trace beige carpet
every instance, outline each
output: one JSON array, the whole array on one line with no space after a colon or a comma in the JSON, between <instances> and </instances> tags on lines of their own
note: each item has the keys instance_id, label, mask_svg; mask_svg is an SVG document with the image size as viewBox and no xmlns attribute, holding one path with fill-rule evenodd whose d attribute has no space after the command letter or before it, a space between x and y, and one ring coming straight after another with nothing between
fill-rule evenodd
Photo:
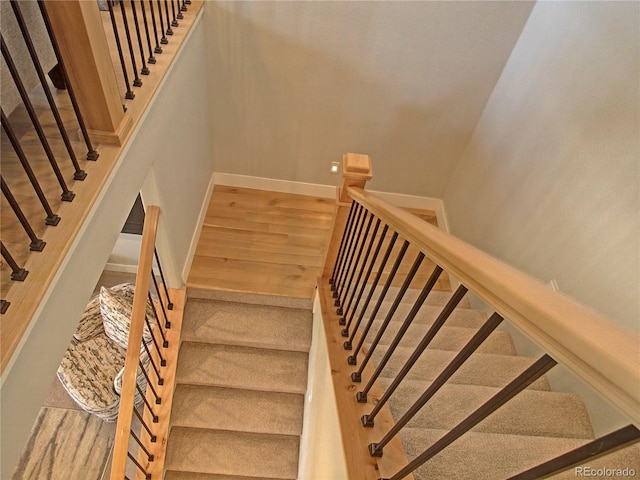
<instances>
[{"instance_id":1,"label":"beige carpet","mask_svg":"<svg viewBox=\"0 0 640 480\"><path fill-rule=\"evenodd\" d=\"M192 299L186 305L177 374L177 387L174 399L166 463L166 479L209 479L270 478L295 479L297 475L300 437L302 430L304 394L306 390L308 354L311 338L312 315L309 309L249 304L235 302Z\"/></svg>"}]
</instances>

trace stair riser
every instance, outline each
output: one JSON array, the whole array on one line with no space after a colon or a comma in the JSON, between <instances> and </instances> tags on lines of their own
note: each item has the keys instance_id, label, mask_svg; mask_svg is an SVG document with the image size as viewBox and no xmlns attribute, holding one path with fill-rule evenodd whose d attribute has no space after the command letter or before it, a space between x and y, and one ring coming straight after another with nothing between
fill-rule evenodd
<instances>
[{"instance_id":1,"label":"stair riser","mask_svg":"<svg viewBox=\"0 0 640 480\"><path fill-rule=\"evenodd\" d=\"M442 327L430 343L428 348L456 352L460 351L473 336L477 331L468 328L450 327ZM477 351L482 353L486 353L504 355L515 355L515 348L509 333L498 331L494 331L482 344ZM411 325L403 336L400 345L406 347L416 347L422 340L429 329L431 325ZM399 322L391 322L385 331L380 341L380 345L389 345L394 339L401 326ZM367 339L371 341L376 337L381 323L376 323L372 327Z\"/></svg>"},{"instance_id":2,"label":"stair riser","mask_svg":"<svg viewBox=\"0 0 640 480\"><path fill-rule=\"evenodd\" d=\"M459 384L493 386L501 387L513 379L528 367L532 363L531 359L476 353L469 358L451 378L448 382ZM455 356L455 352L427 349L421 356L405 378L414 380L433 381ZM399 347L383 370L381 376L394 379L413 351L413 348ZM541 377L528 388L542 390L549 390L549 384L545 377ZM372 356L374 363L381 360L383 352L375 352Z\"/></svg>"},{"instance_id":3,"label":"stair riser","mask_svg":"<svg viewBox=\"0 0 640 480\"><path fill-rule=\"evenodd\" d=\"M474 431L496 433L557 437L580 438L593 438L593 433L587 411L577 395L541 391L525 390L474 428ZM411 421L410 426L416 428L439 429L451 429L499 391L499 388L446 384L437 392ZM426 389L430 385L417 381L406 381L401 384L392 398L391 410L396 420L407 411ZM381 383L386 388L391 382L384 378Z\"/></svg>"}]
</instances>

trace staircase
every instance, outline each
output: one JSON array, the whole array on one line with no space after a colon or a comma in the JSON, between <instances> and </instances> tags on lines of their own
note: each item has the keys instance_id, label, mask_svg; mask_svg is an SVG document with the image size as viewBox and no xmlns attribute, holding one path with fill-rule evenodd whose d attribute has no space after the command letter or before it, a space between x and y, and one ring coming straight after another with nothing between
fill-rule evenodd
<instances>
[{"instance_id":1,"label":"staircase","mask_svg":"<svg viewBox=\"0 0 640 480\"><path fill-rule=\"evenodd\" d=\"M551 391L546 377L542 377L471 431L414 472L415 479L457 479L492 480L508 477L585 443L594 438L587 410L578 395ZM416 457L441 438L533 362L534 358L517 357L510 333L496 329L478 350L401 431L400 438L410 460ZM471 309L463 300L397 389L389 404L394 420L398 421L487 318L483 312ZM389 386L450 297L447 293L433 291L430 295L380 376L379 380L384 390ZM416 291L409 290L372 356L374 363L379 363L415 300ZM640 447L632 446L590 464L594 468L632 468L640 472ZM392 302L385 300L367 338L373 340ZM552 478L577 478L574 469ZM394 299L398 290L392 287L385 298ZM370 405L375 405L377 399L369 398Z\"/></svg>"},{"instance_id":2,"label":"staircase","mask_svg":"<svg viewBox=\"0 0 640 480\"><path fill-rule=\"evenodd\" d=\"M302 432L304 394L306 390L308 352L311 340L311 311L303 309L209 300L190 299L186 305L177 373L177 383L172 414L166 464L166 480L266 478L297 479L300 436Z\"/></svg>"}]
</instances>

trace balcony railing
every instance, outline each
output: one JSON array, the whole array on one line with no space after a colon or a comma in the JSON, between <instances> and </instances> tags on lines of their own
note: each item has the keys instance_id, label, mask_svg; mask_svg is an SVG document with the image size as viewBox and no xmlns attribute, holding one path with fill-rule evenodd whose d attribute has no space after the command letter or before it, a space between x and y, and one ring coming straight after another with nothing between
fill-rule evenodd
<instances>
[{"instance_id":1,"label":"balcony railing","mask_svg":"<svg viewBox=\"0 0 640 480\"><path fill-rule=\"evenodd\" d=\"M2 250L1 309L2 313L1 370L5 369L71 245L123 152L135 125L140 121L201 10L202 1L105 1L106 10L101 11L97 1L40 1L36 2L2 2L2 71ZM127 62L121 62L118 43L128 53Z\"/></svg>"}]
</instances>

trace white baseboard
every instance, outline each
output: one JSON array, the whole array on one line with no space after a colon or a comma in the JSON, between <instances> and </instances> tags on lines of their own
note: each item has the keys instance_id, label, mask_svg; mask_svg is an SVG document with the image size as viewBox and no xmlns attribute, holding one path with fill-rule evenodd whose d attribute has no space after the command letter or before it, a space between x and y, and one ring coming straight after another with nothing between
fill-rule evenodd
<instances>
[{"instance_id":1,"label":"white baseboard","mask_svg":"<svg viewBox=\"0 0 640 480\"><path fill-rule=\"evenodd\" d=\"M137 274L137 265L123 264L111 263L107 263L104 268L105 271L119 272Z\"/></svg>"},{"instance_id":2,"label":"white baseboard","mask_svg":"<svg viewBox=\"0 0 640 480\"><path fill-rule=\"evenodd\" d=\"M185 285L186 285L195 254L198 243L205 219L208 208L216 181L216 173L214 172L211 177L204 200L202 204L197 223L197 226L191 240L189 249L184 266L182 270L182 279Z\"/></svg>"}]
</instances>

